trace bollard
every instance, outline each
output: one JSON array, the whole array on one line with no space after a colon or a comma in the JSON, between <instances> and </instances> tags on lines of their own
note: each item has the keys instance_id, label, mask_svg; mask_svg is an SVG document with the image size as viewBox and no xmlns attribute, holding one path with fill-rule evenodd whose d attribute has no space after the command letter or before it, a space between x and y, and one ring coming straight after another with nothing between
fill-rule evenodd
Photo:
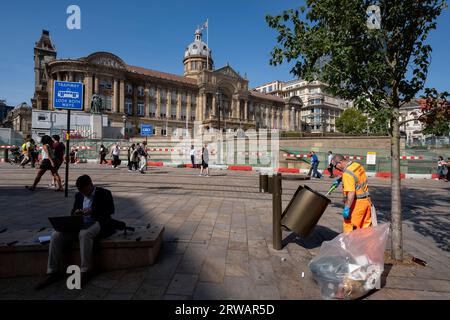
<instances>
[{"instance_id":1,"label":"bollard","mask_svg":"<svg viewBox=\"0 0 450 320\"><path fill-rule=\"evenodd\" d=\"M9 159L8 150L6 147L4 150L4 162L9 162Z\"/></svg>"},{"instance_id":2,"label":"bollard","mask_svg":"<svg viewBox=\"0 0 450 320\"><path fill-rule=\"evenodd\" d=\"M261 193L267 193L268 191L268 175L266 174L262 174L260 173L259 179L260 183L259 188Z\"/></svg>"},{"instance_id":3,"label":"bollard","mask_svg":"<svg viewBox=\"0 0 450 320\"><path fill-rule=\"evenodd\" d=\"M268 175L267 193L268 193L272 194L273 192L273 175Z\"/></svg>"},{"instance_id":4,"label":"bollard","mask_svg":"<svg viewBox=\"0 0 450 320\"><path fill-rule=\"evenodd\" d=\"M276 173L278 174L273 175L272 179L273 211L273 248L276 250L282 250L282 231L281 226L282 204L282 177L280 173Z\"/></svg>"}]
</instances>

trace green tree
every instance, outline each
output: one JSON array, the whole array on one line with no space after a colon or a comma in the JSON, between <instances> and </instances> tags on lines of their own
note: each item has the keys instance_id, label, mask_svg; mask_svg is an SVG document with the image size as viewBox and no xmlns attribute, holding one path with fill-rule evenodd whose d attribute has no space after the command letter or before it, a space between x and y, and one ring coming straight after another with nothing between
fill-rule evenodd
<instances>
[{"instance_id":1,"label":"green tree","mask_svg":"<svg viewBox=\"0 0 450 320\"><path fill-rule=\"evenodd\" d=\"M422 108L422 114L419 118L424 126L423 131L422 129L423 134L430 134L438 136L444 136L450 134L450 102L448 102L449 92L438 93L435 89L426 89L424 98L425 100L425 104Z\"/></svg>"},{"instance_id":2,"label":"green tree","mask_svg":"<svg viewBox=\"0 0 450 320\"><path fill-rule=\"evenodd\" d=\"M427 42L430 31L436 28L436 19L446 7L445 0L374 1L360 0L306 0L307 7L288 10L279 15L266 17L267 24L278 31L277 44L272 51L270 63L274 65L295 61L292 73L307 80L318 79L328 84L330 92L345 99L363 98L365 111L376 110L385 114L389 119L389 134L391 138L391 231L392 259L403 260L402 220L401 212L400 147L400 107L411 100L425 85L432 48ZM369 9L374 9L375 14L368 18ZM378 26L374 21L381 21Z\"/></svg>"},{"instance_id":3,"label":"green tree","mask_svg":"<svg viewBox=\"0 0 450 320\"><path fill-rule=\"evenodd\" d=\"M347 134L361 135L366 131L368 122L368 118L359 110L356 108L348 108L342 113L340 117L336 119L336 127L339 132Z\"/></svg>"}]
</instances>

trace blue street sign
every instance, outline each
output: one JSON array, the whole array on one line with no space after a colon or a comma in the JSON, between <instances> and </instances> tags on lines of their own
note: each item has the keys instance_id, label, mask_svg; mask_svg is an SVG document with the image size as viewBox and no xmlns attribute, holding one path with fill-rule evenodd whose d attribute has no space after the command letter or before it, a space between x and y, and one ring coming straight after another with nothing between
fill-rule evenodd
<instances>
[{"instance_id":1,"label":"blue street sign","mask_svg":"<svg viewBox=\"0 0 450 320\"><path fill-rule=\"evenodd\" d=\"M55 109L76 110L83 110L83 84L78 82L72 82L54 81L54 95L53 104Z\"/></svg>"},{"instance_id":2,"label":"blue street sign","mask_svg":"<svg viewBox=\"0 0 450 320\"><path fill-rule=\"evenodd\" d=\"M152 136L153 134L153 126L148 124L141 124L141 136Z\"/></svg>"}]
</instances>

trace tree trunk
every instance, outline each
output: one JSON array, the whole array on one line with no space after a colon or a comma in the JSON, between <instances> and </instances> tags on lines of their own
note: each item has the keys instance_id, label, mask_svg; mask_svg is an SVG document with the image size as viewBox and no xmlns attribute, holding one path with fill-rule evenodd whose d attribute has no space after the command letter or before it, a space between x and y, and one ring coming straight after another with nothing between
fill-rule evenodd
<instances>
[{"instance_id":1,"label":"tree trunk","mask_svg":"<svg viewBox=\"0 0 450 320\"><path fill-rule=\"evenodd\" d=\"M403 261L402 223L401 208L401 188L400 165L400 134L398 109L396 109L392 121L391 150L391 208L391 258L398 261Z\"/></svg>"}]
</instances>

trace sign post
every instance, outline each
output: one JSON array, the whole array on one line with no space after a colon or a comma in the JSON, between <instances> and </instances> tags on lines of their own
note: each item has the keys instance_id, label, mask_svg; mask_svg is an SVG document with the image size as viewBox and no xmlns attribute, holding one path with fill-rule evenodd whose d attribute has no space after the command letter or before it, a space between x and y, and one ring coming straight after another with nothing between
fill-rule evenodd
<instances>
[{"instance_id":1,"label":"sign post","mask_svg":"<svg viewBox=\"0 0 450 320\"><path fill-rule=\"evenodd\" d=\"M54 109L61 110L67 110L67 119L66 142L66 160L65 183L65 197L68 197L69 166L70 160L70 116L71 110L83 110L83 84L78 82L74 82L54 81L54 90L53 95L54 99L53 103Z\"/></svg>"},{"instance_id":2,"label":"sign post","mask_svg":"<svg viewBox=\"0 0 450 320\"><path fill-rule=\"evenodd\" d=\"M147 144L147 140L148 136L152 136L153 134L153 126L150 124L141 124L141 133L140 131L141 136L145 136L146 138L146 142Z\"/></svg>"}]
</instances>

